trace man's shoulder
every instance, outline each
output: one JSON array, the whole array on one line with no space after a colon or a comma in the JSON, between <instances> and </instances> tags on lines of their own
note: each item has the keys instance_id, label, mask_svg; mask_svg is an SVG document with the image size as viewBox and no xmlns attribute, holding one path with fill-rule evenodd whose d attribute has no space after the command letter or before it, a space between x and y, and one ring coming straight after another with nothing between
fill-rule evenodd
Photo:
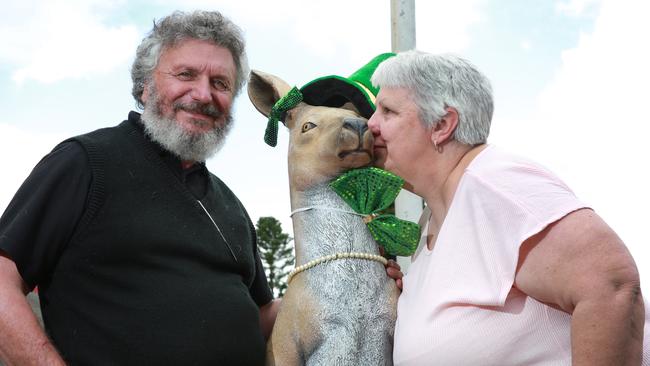
<instances>
[{"instance_id":1,"label":"man's shoulder","mask_svg":"<svg viewBox=\"0 0 650 366\"><path fill-rule=\"evenodd\" d=\"M209 171L206 166L206 171L208 175L210 181L213 186L218 188L220 191L225 192L229 195L237 199L237 197L227 184L217 176L210 171Z\"/></svg>"},{"instance_id":2,"label":"man's shoulder","mask_svg":"<svg viewBox=\"0 0 650 366\"><path fill-rule=\"evenodd\" d=\"M128 118L114 125L110 126L101 127L91 131L85 132L69 138L66 141L70 140L92 138L107 136L120 130L137 130L137 125L140 120L140 114L134 111L129 111Z\"/></svg>"},{"instance_id":3,"label":"man's shoulder","mask_svg":"<svg viewBox=\"0 0 650 366\"><path fill-rule=\"evenodd\" d=\"M114 126L98 128L98 129L71 137L69 140L78 140L99 139L111 136L117 134L131 123L127 120L126 120Z\"/></svg>"},{"instance_id":4,"label":"man's shoulder","mask_svg":"<svg viewBox=\"0 0 650 366\"><path fill-rule=\"evenodd\" d=\"M136 121L131 118L131 114L136 113L132 111L129 115L129 119L123 121L113 126L99 128L89 132L84 133L71 137L63 142L72 141L80 142L85 148L89 145L96 145L100 144L113 143L116 137L127 135L133 133L138 133L138 129L136 125Z\"/></svg>"},{"instance_id":5,"label":"man's shoulder","mask_svg":"<svg viewBox=\"0 0 650 366\"><path fill-rule=\"evenodd\" d=\"M214 189L218 192L225 198L227 197L236 202L240 206L243 211L247 211L239 198L227 184L213 173L206 169L212 185Z\"/></svg>"}]
</instances>

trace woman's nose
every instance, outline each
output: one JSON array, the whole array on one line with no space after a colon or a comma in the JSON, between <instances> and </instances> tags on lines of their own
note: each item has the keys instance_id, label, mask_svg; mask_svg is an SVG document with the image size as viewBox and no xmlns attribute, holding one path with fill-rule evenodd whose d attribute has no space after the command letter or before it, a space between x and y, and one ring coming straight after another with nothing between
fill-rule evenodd
<instances>
[{"instance_id":1,"label":"woman's nose","mask_svg":"<svg viewBox=\"0 0 650 366\"><path fill-rule=\"evenodd\" d=\"M368 121L367 126L368 124L368 128L373 134L374 135L378 135L379 133L379 128L378 117L376 117L377 113L375 112Z\"/></svg>"}]
</instances>

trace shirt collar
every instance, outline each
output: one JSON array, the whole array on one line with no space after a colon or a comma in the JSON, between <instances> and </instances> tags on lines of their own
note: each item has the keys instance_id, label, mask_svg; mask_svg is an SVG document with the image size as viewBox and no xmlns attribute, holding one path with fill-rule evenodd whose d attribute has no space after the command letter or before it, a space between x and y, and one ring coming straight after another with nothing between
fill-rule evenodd
<instances>
[{"instance_id":1,"label":"shirt collar","mask_svg":"<svg viewBox=\"0 0 650 366\"><path fill-rule=\"evenodd\" d=\"M128 115L128 119L145 137L150 142L151 142L155 152L173 169L175 173L181 173L188 174L195 171L205 169L205 162L197 162L188 168L184 169L182 168L181 159L173 153L167 150L157 142L152 140L146 133L143 122L142 122L140 113L131 110Z\"/></svg>"}]
</instances>

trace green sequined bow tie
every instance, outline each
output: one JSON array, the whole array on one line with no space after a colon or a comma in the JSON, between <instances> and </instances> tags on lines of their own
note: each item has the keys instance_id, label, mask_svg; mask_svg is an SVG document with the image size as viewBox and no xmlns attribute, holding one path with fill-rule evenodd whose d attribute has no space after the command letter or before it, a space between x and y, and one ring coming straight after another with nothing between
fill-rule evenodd
<instances>
[{"instance_id":1,"label":"green sequined bow tie","mask_svg":"<svg viewBox=\"0 0 650 366\"><path fill-rule=\"evenodd\" d=\"M401 178L391 173L375 167L370 167L348 171L330 183L330 187L356 212L365 216L365 221L374 239L381 245L389 255L410 256L415 252L420 238L420 229L418 224L396 218L394 215L381 212L388 208L396 198L404 182Z\"/></svg>"},{"instance_id":2,"label":"green sequined bow tie","mask_svg":"<svg viewBox=\"0 0 650 366\"><path fill-rule=\"evenodd\" d=\"M264 141L270 146L275 147L277 144L278 122L282 119L283 114L289 110L297 106L303 99L302 93L294 86L288 93L277 101L272 108L269 116L267 126L264 137Z\"/></svg>"}]
</instances>

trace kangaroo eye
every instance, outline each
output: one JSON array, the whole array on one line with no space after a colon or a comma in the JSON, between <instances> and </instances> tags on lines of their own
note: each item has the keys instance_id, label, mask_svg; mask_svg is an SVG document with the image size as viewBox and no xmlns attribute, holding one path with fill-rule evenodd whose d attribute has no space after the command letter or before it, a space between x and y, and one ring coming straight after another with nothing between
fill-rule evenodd
<instances>
[{"instance_id":1,"label":"kangaroo eye","mask_svg":"<svg viewBox=\"0 0 650 366\"><path fill-rule=\"evenodd\" d=\"M310 130L311 129L317 127L314 123L311 122L307 122L302 125L302 131L303 133Z\"/></svg>"}]
</instances>

